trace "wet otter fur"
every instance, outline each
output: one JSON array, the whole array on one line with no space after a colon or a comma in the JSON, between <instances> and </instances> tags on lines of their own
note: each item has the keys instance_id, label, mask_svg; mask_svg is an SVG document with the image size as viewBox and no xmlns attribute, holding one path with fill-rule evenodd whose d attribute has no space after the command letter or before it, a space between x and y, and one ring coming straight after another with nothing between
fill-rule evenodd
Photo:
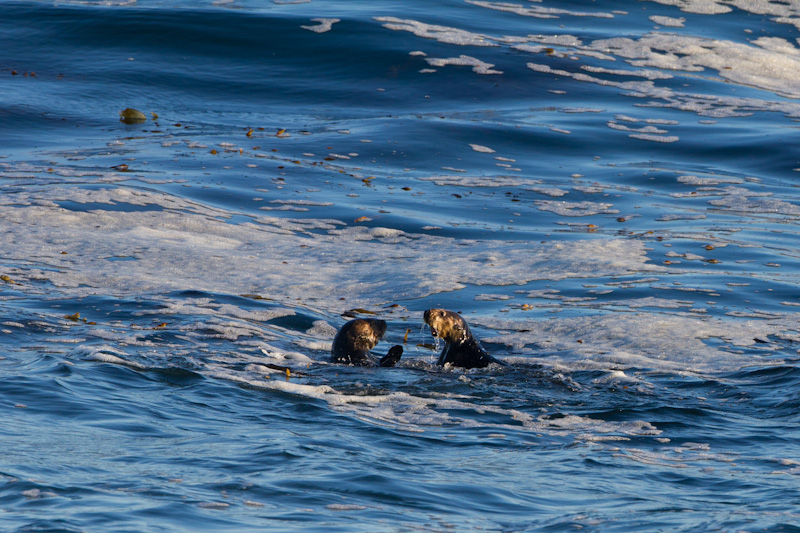
<instances>
[{"instance_id":1,"label":"wet otter fur","mask_svg":"<svg viewBox=\"0 0 800 533\"><path fill-rule=\"evenodd\" d=\"M424 321L431 329L432 336L440 338L446 343L436 364L443 366L448 363L453 366L465 368L483 368L492 363L505 364L489 355L481 346L479 342L471 332L465 320L457 313L441 309L429 309L424 312Z\"/></svg>"},{"instance_id":2,"label":"wet otter fur","mask_svg":"<svg viewBox=\"0 0 800 533\"><path fill-rule=\"evenodd\" d=\"M370 366L393 367L401 357L403 352L402 346L393 346L385 356L378 359L369 352L379 342L386 331L387 325L385 321L378 319L355 319L344 324L337 333L332 344L331 357L331 362L359 366Z\"/></svg>"}]
</instances>

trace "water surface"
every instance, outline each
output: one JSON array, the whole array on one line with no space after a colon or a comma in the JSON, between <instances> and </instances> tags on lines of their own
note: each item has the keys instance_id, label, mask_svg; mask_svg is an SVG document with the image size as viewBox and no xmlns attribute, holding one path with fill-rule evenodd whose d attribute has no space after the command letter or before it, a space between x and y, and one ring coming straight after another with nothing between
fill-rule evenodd
<instances>
[{"instance_id":1,"label":"water surface","mask_svg":"<svg viewBox=\"0 0 800 533\"><path fill-rule=\"evenodd\" d=\"M800 526L798 388L798 159L796 151L800 9L789 3L671 2L411 3L222 1L185 3L124 1L0 2L0 240L0 355L3 458L0 462L0 508L9 531L489 530L494 531L796 531ZM510 367L465 370L436 368L435 341L423 326L421 312L434 306L460 311L488 350ZM376 353L404 343L404 358L395 369L351 368L327 362L334 332L352 316L382 317L390 326ZM128 125L118 118L125 107L141 110L148 120Z\"/></svg>"}]
</instances>

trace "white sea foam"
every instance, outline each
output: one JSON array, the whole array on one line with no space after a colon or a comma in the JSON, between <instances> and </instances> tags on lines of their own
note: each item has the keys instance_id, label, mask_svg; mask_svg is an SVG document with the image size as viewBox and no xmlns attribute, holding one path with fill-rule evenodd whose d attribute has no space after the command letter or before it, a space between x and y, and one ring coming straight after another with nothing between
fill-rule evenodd
<instances>
[{"instance_id":1,"label":"white sea foam","mask_svg":"<svg viewBox=\"0 0 800 533\"><path fill-rule=\"evenodd\" d=\"M744 347L753 346L758 339L793 328L799 315L772 315L769 320L725 320L704 316L677 314L653 314L636 312L535 321L526 320L516 321L494 318L481 318L480 323L493 329L510 333L483 339L487 342L506 344L515 351L521 351L527 346L534 346L559 353L559 355L537 357L537 363L559 367L565 365L572 369L580 368L611 371L634 369L649 369L659 372L702 375L735 370L754 365L781 364L781 360L761 360L708 344L707 339L721 339L735 346ZM663 301L647 298L642 304L654 303L663 306ZM628 299L626 305L633 308L639 305ZM678 302L677 307L685 307L684 303Z\"/></svg>"},{"instance_id":2,"label":"white sea foam","mask_svg":"<svg viewBox=\"0 0 800 533\"><path fill-rule=\"evenodd\" d=\"M565 195L570 192L556 187L534 186L527 189L541 194L553 197L560 197Z\"/></svg>"},{"instance_id":3,"label":"white sea foam","mask_svg":"<svg viewBox=\"0 0 800 533\"><path fill-rule=\"evenodd\" d=\"M637 39L619 38L597 40L587 45L576 39L565 39L561 36L529 36L530 40L540 43L552 41L586 55L587 51L604 54L608 60L623 59L635 67L651 67L643 71L650 80L646 82L620 82L558 68L539 63L527 63L530 70L571 78L579 81L623 89L630 96L662 100L649 103L651 107L670 107L714 117L747 116L754 111L767 111L780 112L792 117L800 116L800 106L794 103L762 99L688 93L657 86L653 82L664 77L656 72L673 71L694 73L712 69L722 78L732 82L760 88L793 98L800 98L797 88L800 77L800 49L783 39L763 37L747 44L671 34L651 33ZM598 74L624 74L620 69L612 70L601 67L583 65L581 69ZM645 137L644 139L659 142L674 142L678 138L671 137L662 139ZM527 46L518 44L514 48Z\"/></svg>"},{"instance_id":4,"label":"white sea foam","mask_svg":"<svg viewBox=\"0 0 800 533\"><path fill-rule=\"evenodd\" d=\"M665 221L688 220L701 220L707 218L707 215L703 214L664 214L655 220L665 222Z\"/></svg>"},{"instance_id":5,"label":"white sea foam","mask_svg":"<svg viewBox=\"0 0 800 533\"><path fill-rule=\"evenodd\" d=\"M678 18L663 16L654 15L649 17L654 23L662 26L673 27L684 27L686 19L682 17Z\"/></svg>"},{"instance_id":6,"label":"white sea foam","mask_svg":"<svg viewBox=\"0 0 800 533\"><path fill-rule=\"evenodd\" d=\"M476 0L466 0L466 3L495 10L513 13L518 15L546 19L558 18L562 16L590 17L603 18L614 18L613 13L599 12L581 12L562 9L539 6L526 6L502 2L492 2Z\"/></svg>"},{"instance_id":7,"label":"white sea foam","mask_svg":"<svg viewBox=\"0 0 800 533\"><path fill-rule=\"evenodd\" d=\"M502 301L509 300L513 299L513 296L502 294L479 294L474 297L474 301Z\"/></svg>"},{"instance_id":8,"label":"white sea foam","mask_svg":"<svg viewBox=\"0 0 800 533\"><path fill-rule=\"evenodd\" d=\"M800 215L800 205L791 203L778 199L758 197L763 195L740 187L727 187L722 192L723 196L721 198L709 200L709 205L734 211L767 214L787 215L796 217Z\"/></svg>"},{"instance_id":9,"label":"white sea foam","mask_svg":"<svg viewBox=\"0 0 800 533\"><path fill-rule=\"evenodd\" d=\"M328 322L322 320L318 320L313 323L312 327L307 330L306 334L312 337L319 338L324 338L333 339L337 332L337 329L329 324Z\"/></svg>"},{"instance_id":10,"label":"white sea foam","mask_svg":"<svg viewBox=\"0 0 800 533\"><path fill-rule=\"evenodd\" d=\"M532 187L542 184L541 180L504 176L472 176L466 175L460 176L458 175L444 176L423 177L418 179L425 181L430 181L434 183L438 186L458 186L471 188L480 187Z\"/></svg>"},{"instance_id":11,"label":"white sea foam","mask_svg":"<svg viewBox=\"0 0 800 533\"><path fill-rule=\"evenodd\" d=\"M409 431L422 432L428 428L449 427L483 427L497 430L516 431L525 430L534 433L576 437L591 440L599 435L626 437L635 436L658 436L662 431L645 421L610 422L577 415L551 417L546 414L535 415L523 411L490 405L471 403L468 398L447 395L436 397L424 397L402 392L391 392L384 394L350 394L341 392L330 386L309 384L294 379L264 378L218 368L212 373L213 377L246 383L251 386L288 393L324 401L333 409L375 424L402 428Z\"/></svg>"},{"instance_id":12,"label":"white sea foam","mask_svg":"<svg viewBox=\"0 0 800 533\"><path fill-rule=\"evenodd\" d=\"M0 242L11 260L21 265L13 275L30 279L45 280L74 295L165 292L192 289L219 293L252 294L303 301L313 298L322 309L339 310L342 297L352 305L365 307L407 297L417 297L460 288L466 284L501 285L525 283L532 280L619 274L658 269L649 263L642 242L619 239L563 242L552 246L533 242L522 246L501 241L465 241L433 236L409 234L395 229L346 226L340 221L266 218L255 223L229 224L217 218L227 213L161 193L142 194L121 188L95 190L53 187L46 192L9 192L0 199ZM160 208L146 211L69 211L58 206L59 201L98 203L123 200ZM612 212L607 204L580 203L558 208L567 216ZM422 278L395 275L411 265L427 274ZM128 261L107 261L108 257L130 257ZM267 314L255 314L252 318L268 320ZM541 203L540 209L557 209Z\"/></svg>"},{"instance_id":13,"label":"white sea foam","mask_svg":"<svg viewBox=\"0 0 800 533\"><path fill-rule=\"evenodd\" d=\"M317 22L318 24L313 26L309 25L301 25L301 28L318 33L323 33L331 30L333 24L340 22L340 19L334 18L313 18L311 22Z\"/></svg>"},{"instance_id":14,"label":"white sea foam","mask_svg":"<svg viewBox=\"0 0 800 533\"><path fill-rule=\"evenodd\" d=\"M592 202L588 201L575 202L542 200L535 200L534 203L539 210L552 212L561 216L568 216L572 217L579 216L590 216L600 214L616 214L620 211L612 208L614 204Z\"/></svg>"},{"instance_id":15,"label":"white sea foam","mask_svg":"<svg viewBox=\"0 0 800 533\"><path fill-rule=\"evenodd\" d=\"M475 144L470 144L470 146L474 151L484 153L493 153L496 151L486 146Z\"/></svg>"},{"instance_id":16,"label":"white sea foam","mask_svg":"<svg viewBox=\"0 0 800 533\"><path fill-rule=\"evenodd\" d=\"M739 184L744 183L744 179L742 178L727 176L700 177L692 175L682 175L677 178L678 182L689 185L702 186L718 185L726 183Z\"/></svg>"},{"instance_id":17,"label":"white sea foam","mask_svg":"<svg viewBox=\"0 0 800 533\"><path fill-rule=\"evenodd\" d=\"M441 67L449 65L464 66L471 66L473 71L479 74L502 74L502 71L491 69L496 65L485 62L473 57L465 55L460 55L459 57L443 58L428 58L424 59L432 66Z\"/></svg>"},{"instance_id":18,"label":"white sea foam","mask_svg":"<svg viewBox=\"0 0 800 533\"><path fill-rule=\"evenodd\" d=\"M28 499L34 500L35 499L58 497L57 493L50 491L43 491L40 489L36 488L23 491L21 494Z\"/></svg>"},{"instance_id":19,"label":"white sea foam","mask_svg":"<svg viewBox=\"0 0 800 533\"><path fill-rule=\"evenodd\" d=\"M130 366L141 369L147 369L148 365L133 362L129 355L122 351L107 345L91 347L82 346L75 351L75 355L84 359L123 365Z\"/></svg>"},{"instance_id":20,"label":"white sea foam","mask_svg":"<svg viewBox=\"0 0 800 533\"><path fill-rule=\"evenodd\" d=\"M410 32L418 36L463 46L511 46L519 50L540 53L545 45L560 47L584 56L604 60L624 59L634 67L652 67L638 70L609 69L592 65L581 65L582 69L593 73L645 77L649 82L619 82L532 63L528 65L532 70L570 77L576 80L624 89L632 96L656 98L664 102L651 104L678 108L709 116L745 116L751 110L779 111L792 116L800 116L800 105L747 98L708 96L679 92L669 88L655 86L651 81L673 77L664 70L693 73L711 69L720 77L733 82L760 88L793 98L800 98L797 88L800 69L800 50L787 40L773 37L762 37L746 44L728 41L653 32L637 39L625 38L601 39L588 44L572 35L493 36L450 27L427 24L419 21L389 17L375 17L388 29ZM548 17L562 15L614 17L609 13L581 13L549 8L470 0L472 5L526 15ZM755 13L774 15L776 21L800 26L799 9L782 4L770 3L740 3L736 6ZM690 0L659 0L690 12L719 13L730 9L721 3ZM469 64L482 73L500 73L486 63L462 54L459 58L427 60L444 64ZM658 24L676 26L684 19L657 16L655 20ZM675 136L661 138L645 135L634 135L635 138L658 142L676 142Z\"/></svg>"},{"instance_id":21,"label":"white sea foam","mask_svg":"<svg viewBox=\"0 0 800 533\"><path fill-rule=\"evenodd\" d=\"M607 126L612 129L623 131L631 132L635 132L641 134L662 134L669 132L666 130L659 129L653 126L647 126L640 128L632 128L628 126L618 123L614 121L607 122Z\"/></svg>"},{"instance_id":22,"label":"white sea foam","mask_svg":"<svg viewBox=\"0 0 800 533\"><path fill-rule=\"evenodd\" d=\"M680 123L678 121L666 119L654 119L650 118L646 119L641 119L632 117L625 115L619 114L615 114L615 120L622 122L635 122L633 123L643 122L648 124L663 125L677 125Z\"/></svg>"},{"instance_id":23,"label":"white sea foam","mask_svg":"<svg viewBox=\"0 0 800 533\"><path fill-rule=\"evenodd\" d=\"M391 30L406 31L410 32L417 36L436 40L443 43L453 44L465 46L498 46L498 44L490 41L486 35L471 32L455 28L437 25L428 24L418 21L393 17L384 16L382 17L375 17L375 21L382 22L384 27Z\"/></svg>"},{"instance_id":24,"label":"white sea foam","mask_svg":"<svg viewBox=\"0 0 800 533\"><path fill-rule=\"evenodd\" d=\"M731 11L730 7L721 1L717 0L652 0L661 4L676 6L685 12L701 14L718 14L727 13Z\"/></svg>"},{"instance_id":25,"label":"white sea foam","mask_svg":"<svg viewBox=\"0 0 800 533\"><path fill-rule=\"evenodd\" d=\"M362 505L336 503L334 504L330 504L326 505L326 508L336 511L351 511L364 510L368 508Z\"/></svg>"},{"instance_id":26,"label":"white sea foam","mask_svg":"<svg viewBox=\"0 0 800 533\"><path fill-rule=\"evenodd\" d=\"M645 133L633 133L628 136L636 139L642 140L661 143L671 143L679 141L679 136L668 136L656 135Z\"/></svg>"},{"instance_id":27,"label":"white sea foam","mask_svg":"<svg viewBox=\"0 0 800 533\"><path fill-rule=\"evenodd\" d=\"M593 47L625 58L633 66L694 72L700 72L707 68L714 70L721 77L739 83L770 90L783 95L796 98L800 96L796 83L800 77L800 50L784 39L764 37L757 39L750 44L680 35L652 33L637 39L617 38L594 41Z\"/></svg>"},{"instance_id":28,"label":"white sea foam","mask_svg":"<svg viewBox=\"0 0 800 533\"><path fill-rule=\"evenodd\" d=\"M587 72L609 74L622 76L641 77L651 80L660 79L670 79L674 77L673 75L664 72L660 70L648 69L627 70L621 69L611 69L586 65L584 65L580 67Z\"/></svg>"}]
</instances>

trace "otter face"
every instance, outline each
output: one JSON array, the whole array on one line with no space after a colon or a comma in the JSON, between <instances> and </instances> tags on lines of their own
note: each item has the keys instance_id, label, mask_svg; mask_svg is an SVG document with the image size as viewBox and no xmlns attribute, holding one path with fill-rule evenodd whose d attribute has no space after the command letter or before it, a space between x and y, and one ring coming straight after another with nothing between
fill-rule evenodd
<instances>
[{"instance_id":1,"label":"otter face","mask_svg":"<svg viewBox=\"0 0 800 533\"><path fill-rule=\"evenodd\" d=\"M470 335L466 322L461 316L456 313L442 309L429 309L424 312L424 322L429 325L433 336L442 338L446 343L458 343L462 341Z\"/></svg>"},{"instance_id":2,"label":"otter face","mask_svg":"<svg viewBox=\"0 0 800 533\"><path fill-rule=\"evenodd\" d=\"M346 324L346 335L354 348L361 350L371 350L381 339L387 329L387 325L385 321L377 319L357 319ZM344 327L341 331L345 331Z\"/></svg>"}]
</instances>

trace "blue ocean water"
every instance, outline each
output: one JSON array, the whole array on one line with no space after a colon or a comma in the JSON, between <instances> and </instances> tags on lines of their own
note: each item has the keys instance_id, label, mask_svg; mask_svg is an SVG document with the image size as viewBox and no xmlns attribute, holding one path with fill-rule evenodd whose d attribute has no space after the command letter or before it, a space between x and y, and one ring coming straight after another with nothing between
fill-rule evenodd
<instances>
[{"instance_id":1,"label":"blue ocean water","mask_svg":"<svg viewBox=\"0 0 800 533\"><path fill-rule=\"evenodd\" d=\"M800 113L800 5L783 1L445 2L226 1L0 1L0 404L5 414L0 430L0 518L4 531L800 531L800 373L798 354L800 163L795 144ZM489 351L510 366L468 370L436 367L438 346L421 319L432 306L460 311ZM351 317L382 317L390 326L376 353L403 343L405 354L397 368L353 368L327 362L333 335ZM140 110L147 120L127 124L119 119L124 108Z\"/></svg>"}]
</instances>

